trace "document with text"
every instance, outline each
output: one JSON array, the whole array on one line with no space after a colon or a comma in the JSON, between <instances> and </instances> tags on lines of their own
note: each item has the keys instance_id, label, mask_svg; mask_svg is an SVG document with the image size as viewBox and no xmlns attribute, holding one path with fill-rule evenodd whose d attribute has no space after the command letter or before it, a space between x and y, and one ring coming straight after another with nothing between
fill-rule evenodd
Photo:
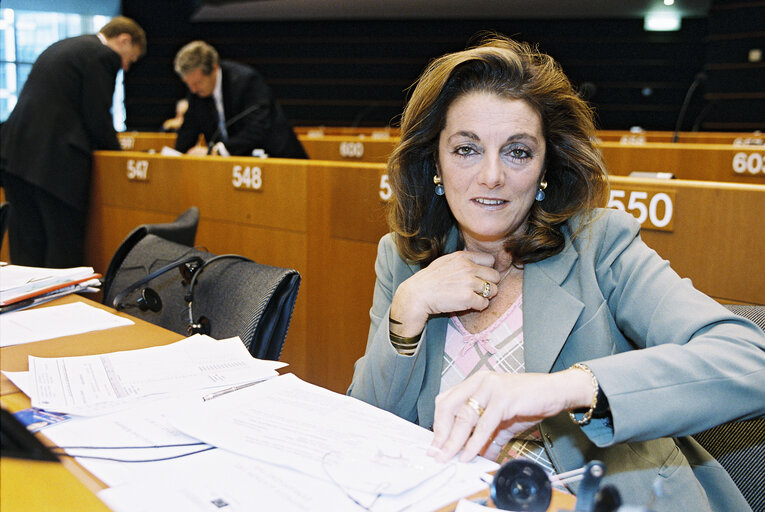
<instances>
[{"instance_id":1,"label":"document with text","mask_svg":"<svg viewBox=\"0 0 765 512\"><path fill-rule=\"evenodd\" d=\"M441 463L426 454L432 438L432 432L359 400L306 383L290 373L211 401L168 411L168 419L181 431L214 446L276 465L286 465L313 477L328 480L348 492L356 492L366 500L380 495L396 496L452 473L457 462ZM484 472L497 467L493 462L478 458L474 464L476 471Z\"/></svg>"},{"instance_id":2,"label":"document with text","mask_svg":"<svg viewBox=\"0 0 765 512\"><path fill-rule=\"evenodd\" d=\"M29 357L30 385L32 406L52 411L82 415L100 414L133 404L137 400L149 397L155 398L194 390L221 388L266 379L277 375L276 369L287 365L283 362L259 360L252 357L238 337L219 341L199 334L189 338L164 346L89 356L50 358Z\"/></svg>"}]
</instances>

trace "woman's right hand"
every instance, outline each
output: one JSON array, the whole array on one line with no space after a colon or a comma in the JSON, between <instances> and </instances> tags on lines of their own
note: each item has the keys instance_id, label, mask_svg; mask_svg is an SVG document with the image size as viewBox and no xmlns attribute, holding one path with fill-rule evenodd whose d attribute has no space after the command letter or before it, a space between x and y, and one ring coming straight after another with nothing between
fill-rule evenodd
<instances>
[{"instance_id":1,"label":"woman's right hand","mask_svg":"<svg viewBox=\"0 0 765 512\"><path fill-rule=\"evenodd\" d=\"M493 268L494 256L486 253L471 251L458 251L440 257L399 285L392 300L390 317L399 323L391 323L390 328L393 333L405 337L415 336L423 330L429 315L470 310L480 311L488 307L490 299L497 295L500 273ZM490 286L488 298L481 296L486 281Z\"/></svg>"}]
</instances>

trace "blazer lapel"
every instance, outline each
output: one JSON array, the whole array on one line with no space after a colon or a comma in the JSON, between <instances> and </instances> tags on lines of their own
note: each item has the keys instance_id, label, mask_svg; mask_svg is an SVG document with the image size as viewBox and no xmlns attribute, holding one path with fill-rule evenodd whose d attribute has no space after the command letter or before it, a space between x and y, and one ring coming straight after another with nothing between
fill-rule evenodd
<instances>
[{"instance_id":1,"label":"blazer lapel","mask_svg":"<svg viewBox=\"0 0 765 512\"><path fill-rule=\"evenodd\" d=\"M541 372L546 373L550 371L584 307L583 303L563 289L562 285L579 256L569 242L563 251L557 255L539 262L526 265L524 270L523 293L523 320L525 367L526 372Z\"/></svg>"}]
</instances>

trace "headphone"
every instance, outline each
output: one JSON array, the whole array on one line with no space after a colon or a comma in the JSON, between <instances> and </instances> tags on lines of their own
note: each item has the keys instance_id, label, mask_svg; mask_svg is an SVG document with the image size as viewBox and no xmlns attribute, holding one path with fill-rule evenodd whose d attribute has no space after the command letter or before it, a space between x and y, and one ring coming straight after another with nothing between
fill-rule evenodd
<instances>
[{"instance_id":1,"label":"headphone","mask_svg":"<svg viewBox=\"0 0 765 512\"><path fill-rule=\"evenodd\" d=\"M193 313L194 291L198 278L204 269L212 263L224 259L236 259L251 262L254 261L243 256L232 254L226 254L213 257L206 261L199 256L189 256L183 257L162 267L130 285L116 295L112 301L113 307L119 311L132 307L136 307L142 311L150 310L155 313L162 310L162 302L158 293L150 287L144 287L141 291L140 296L134 304L124 303L125 298L135 290L163 274L176 268L180 271L184 284L188 284L188 290L184 295L184 300L188 305L189 320L186 330L188 336L195 334L211 334L211 322L206 316L200 316L195 322Z\"/></svg>"}]
</instances>

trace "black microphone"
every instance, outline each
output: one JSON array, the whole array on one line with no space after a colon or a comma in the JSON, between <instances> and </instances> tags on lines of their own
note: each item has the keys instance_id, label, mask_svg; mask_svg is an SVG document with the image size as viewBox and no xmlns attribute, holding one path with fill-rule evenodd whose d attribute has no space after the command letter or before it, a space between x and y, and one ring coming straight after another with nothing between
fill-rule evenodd
<instances>
[{"instance_id":1,"label":"black microphone","mask_svg":"<svg viewBox=\"0 0 765 512\"><path fill-rule=\"evenodd\" d=\"M250 106L238 114L234 116L225 122L224 126L227 128L247 115L256 110L260 109L263 105L259 103ZM207 145L207 155L211 154L213 146L217 140L220 135L221 131L220 124L216 129Z\"/></svg>"},{"instance_id":2,"label":"black microphone","mask_svg":"<svg viewBox=\"0 0 765 512\"><path fill-rule=\"evenodd\" d=\"M592 82L586 81L588 82L583 82L579 88L577 93L580 98L585 101L589 101L593 98L597 91L597 86Z\"/></svg>"},{"instance_id":3,"label":"black microphone","mask_svg":"<svg viewBox=\"0 0 765 512\"><path fill-rule=\"evenodd\" d=\"M676 124L672 142L677 142L683 121L692 96L696 88L707 79L707 74L702 71L696 74L694 80L691 84L687 92L681 107Z\"/></svg>"}]
</instances>

